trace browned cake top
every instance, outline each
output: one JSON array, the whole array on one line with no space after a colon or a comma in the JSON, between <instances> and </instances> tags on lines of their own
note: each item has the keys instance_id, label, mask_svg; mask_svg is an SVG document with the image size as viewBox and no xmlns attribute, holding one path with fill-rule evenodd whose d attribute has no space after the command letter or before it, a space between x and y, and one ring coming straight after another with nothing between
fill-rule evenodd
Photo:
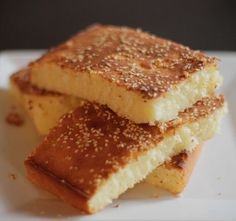
<instances>
[{"instance_id":1,"label":"browned cake top","mask_svg":"<svg viewBox=\"0 0 236 221\"><path fill-rule=\"evenodd\" d=\"M42 62L51 62L55 63L61 67L71 69L78 74L82 72L99 74L103 78L127 89L138 93L148 99L155 98L168 91L173 86L188 78L192 74L202 69L208 65L216 65L216 59L209 57L198 51L194 51L184 46L165 39L159 38L155 36L137 29L133 29L125 27L121 27L97 25L89 28L75 36L63 44L51 50L40 59L31 65L38 65Z\"/></svg>"},{"instance_id":2,"label":"browned cake top","mask_svg":"<svg viewBox=\"0 0 236 221\"><path fill-rule=\"evenodd\" d=\"M30 76L30 70L26 68L10 76L11 79L23 93L31 94L42 95L52 95L57 96L55 95L60 95L60 93L55 92L42 89L39 88L31 84L30 81L29 74Z\"/></svg>"},{"instance_id":3,"label":"browned cake top","mask_svg":"<svg viewBox=\"0 0 236 221\"><path fill-rule=\"evenodd\" d=\"M30 157L28 161L35 166L65 185L86 197L92 195L102 183L105 180L114 172L121 168L129 162L135 159L143 153L157 145L163 138L169 134L173 133L178 126L187 122L193 121L206 116L216 109L223 105L224 101L223 97L204 98L204 101L196 103L194 108L189 109L185 112L181 114L181 120L168 122L165 128L165 134L162 134L159 127L146 124L135 124L126 119L120 117L106 107L92 103L85 103L72 112L64 115L60 120L58 125L51 130L49 134Z\"/></svg>"}]
</instances>

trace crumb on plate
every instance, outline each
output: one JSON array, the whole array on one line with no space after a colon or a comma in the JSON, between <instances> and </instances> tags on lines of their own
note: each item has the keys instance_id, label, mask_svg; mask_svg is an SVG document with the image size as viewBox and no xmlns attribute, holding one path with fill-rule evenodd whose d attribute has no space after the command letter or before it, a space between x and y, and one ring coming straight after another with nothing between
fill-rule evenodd
<instances>
[{"instance_id":1,"label":"crumb on plate","mask_svg":"<svg viewBox=\"0 0 236 221\"><path fill-rule=\"evenodd\" d=\"M117 204L114 205L113 208L117 208L121 205L117 203Z\"/></svg>"},{"instance_id":2,"label":"crumb on plate","mask_svg":"<svg viewBox=\"0 0 236 221\"><path fill-rule=\"evenodd\" d=\"M14 112L10 112L6 117L6 122L11 125L18 126L24 125L22 124L24 123L23 119L18 113Z\"/></svg>"},{"instance_id":3,"label":"crumb on plate","mask_svg":"<svg viewBox=\"0 0 236 221\"><path fill-rule=\"evenodd\" d=\"M12 173L10 175L9 173L9 178L12 180L16 180L16 175Z\"/></svg>"}]
</instances>

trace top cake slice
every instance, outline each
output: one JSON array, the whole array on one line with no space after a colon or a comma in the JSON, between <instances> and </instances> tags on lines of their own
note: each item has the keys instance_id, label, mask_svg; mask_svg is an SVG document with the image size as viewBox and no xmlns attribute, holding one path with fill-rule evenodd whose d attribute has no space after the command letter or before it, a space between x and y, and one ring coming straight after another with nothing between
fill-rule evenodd
<instances>
[{"instance_id":1,"label":"top cake slice","mask_svg":"<svg viewBox=\"0 0 236 221\"><path fill-rule=\"evenodd\" d=\"M205 96L211 95L220 84L221 80L219 73L216 59L207 56L200 52L191 50L187 47L155 36L145 32L125 27L116 27L112 26L96 25L89 28L71 38L71 39L49 51L39 59L30 65L32 70L30 80L34 84L38 87L80 97L92 101L106 105L119 115L127 118L137 123L147 123L154 124L156 121L163 122L171 120L177 117L179 112L192 105L198 100Z\"/></svg>"}]
</instances>

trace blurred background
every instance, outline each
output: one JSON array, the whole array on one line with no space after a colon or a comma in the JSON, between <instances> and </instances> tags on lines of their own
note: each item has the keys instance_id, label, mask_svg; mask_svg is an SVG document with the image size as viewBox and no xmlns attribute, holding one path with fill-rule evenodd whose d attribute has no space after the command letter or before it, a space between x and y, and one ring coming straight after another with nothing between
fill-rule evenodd
<instances>
[{"instance_id":1,"label":"blurred background","mask_svg":"<svg viewBox=\"0 0 236 221\"><path fill-rule=\"evenodd\" d=\"M65 1L59 0L42 0L38 1L34 0L0 0L0 50L13 49L41 49L51 47L66 39L80 30L93 23L98 23L130 26L135 27L140 27L145 30L181 43L189 46L195 49L214 50L236 50L236 1L212 0L200 0L196 1L192 0L123 0L69 0Z\"/></svg>"}]
</instances>

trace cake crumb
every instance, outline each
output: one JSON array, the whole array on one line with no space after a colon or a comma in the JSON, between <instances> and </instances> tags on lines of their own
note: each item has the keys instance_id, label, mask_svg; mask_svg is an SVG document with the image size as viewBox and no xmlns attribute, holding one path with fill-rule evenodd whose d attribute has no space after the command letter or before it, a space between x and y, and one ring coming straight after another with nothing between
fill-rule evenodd
<instances>
[{"instance_id":1,"label":"cake crumb","mask_svg":"<svg viewBox=\"0 0 236 221\"><path fill-rule=\"evenodd\" d=\"M9 174L9 178L12 180L16 180L16 175L14 174Z\"/></svg>"},{"instance_id":2,"label":"cake crumb","mask_svg":"<svg viewBox=\"0 0 236 221\"><path fill-rule=\"evenodd\" d=\"M121 205L117 203L117 204L114 205L113 208L117 208Z\"/></svg>"},{"instance_id":3,"label":"cake crumb","mask_svg":"<svg viewBox=\"0 0 236 221\"><path fill-rule=\"evenodd\" d=\"M22 126L24 122L22 117L17 113L16 112L13 112L9 113L6 117L6 122L11 125L18 126Z\"/></svg>"}]
</instances>

